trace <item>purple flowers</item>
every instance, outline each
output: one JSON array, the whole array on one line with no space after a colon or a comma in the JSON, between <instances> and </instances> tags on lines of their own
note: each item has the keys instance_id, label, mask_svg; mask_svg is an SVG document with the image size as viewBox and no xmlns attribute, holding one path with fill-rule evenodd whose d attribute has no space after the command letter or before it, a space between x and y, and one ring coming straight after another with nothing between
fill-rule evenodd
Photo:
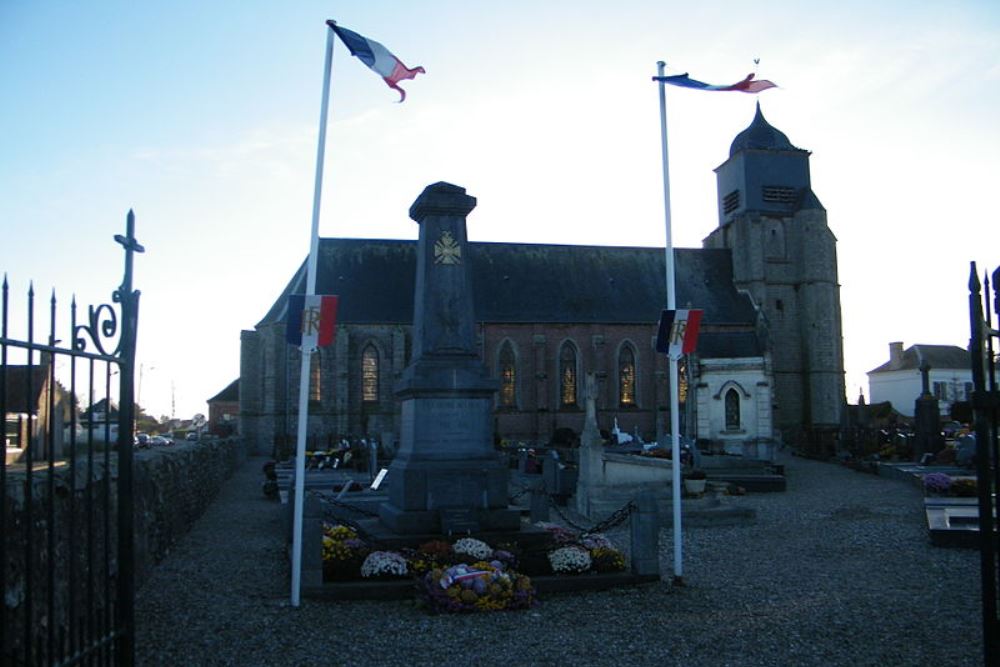
<instances>
[{"instance_id":1,"label":"purple flowers","mask_svg":"<svg viewBox=\"0 0 1000 667\"><path fill-rule=\"evenodd\" d=\"M940 494L947 494L952 484L952 479L948 474L936 472L925 475L923 479L924 488L927 493Z\"/></svg>"}]
</instances>

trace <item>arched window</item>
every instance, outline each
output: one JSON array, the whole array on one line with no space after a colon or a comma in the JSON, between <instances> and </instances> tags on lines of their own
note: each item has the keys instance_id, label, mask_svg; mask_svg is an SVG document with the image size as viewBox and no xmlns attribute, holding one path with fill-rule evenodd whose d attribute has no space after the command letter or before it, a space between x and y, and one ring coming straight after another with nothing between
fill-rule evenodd
<instances>
[{"instance_id":1,"label":"arched window","mask_svg":"<svg viewBox=\"0 0 1000 667\"><path fill-rule=\"evenodd\" d=\"M516 407L516 360L511 342L506 340L501 347L498 362L500 382L500 407L511 408Z\"/></svg>"},{"instance_id":2,"label":"arched window","mask_svg":"<svg viewBox=\"0 0 1000 667\"><path fill-rule=\"evenodd\" d=\"M731 388L726 392L725 399L725 420L726 430L739 430L741 421L740 412L740 400L739 393L735 388Z\"/></svg>"},{"instance_id":3,"label":"arched window","mask_svg":"<svg viewBox=\"0 0 1000 667\"><path fill-rule=\"evenodd\" d=\"M372 344L368 344L364 349L362 355L362 398L363 402L377 402L379 398L379 362L378 351Z\"/></svg>"},{"instance_id":4,"label":"arched window","mask_svg":"<svg viewBox=\"0 0 1000 667\"><path fill-rule=\"evenodd\" d=\"M633 350L630 345L624 345L619 352L618 368L619 392L619 403L621 407L634 407L636 404L636 374L635 355Z\"/></svg>"},{"instance_id":5,"label":"arched window","mask_svg":"<svg viewBox=\"0 0 1000 667\"><path fill-rule=\"evenodd\" d=\"M574 346L568 341L563 344L560 352L559 363L560 391L560 403L562 407L572 407L577 405L577 370L576 351Z\"/></svg>"},{"instance_id":6,"label":"arched window","mask_svg":"<svg viewBox=\"0 0 1000 667\"><path fill-rule=\"evenodd\" d=\"M310 355L310 389L309 400L312 402L320 402L322 398L321 381L321 356L318 350Z\"/></svg>"}]
</instances>

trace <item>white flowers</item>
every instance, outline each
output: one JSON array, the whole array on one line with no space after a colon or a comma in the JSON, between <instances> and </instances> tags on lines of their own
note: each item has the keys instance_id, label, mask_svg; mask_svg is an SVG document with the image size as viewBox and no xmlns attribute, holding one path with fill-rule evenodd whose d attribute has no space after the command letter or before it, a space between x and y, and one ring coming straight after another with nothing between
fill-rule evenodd
<instances>
[{"instance_id":1,"label":"white flowers","mask_svg":"<svg viewBox=\"0 0 1000 667\"><path fill-rule=\"evenodd\" d=\"M400 554L395 552L381 551L374 551L367 556L361 568L362 577L391 576L397 576L404 577L408 575L407 563L404 557Z\"/></svg>"},{"instance_id":2,"label":"white flowers","mask_svg":"<svg viewBox=\"0 0 1000 667\"><path fill-rule=\"evenodd\" d=\"M473 538L462 538L453 544L453 551L457 554L467 555L480 560L488 559L492 556L493 552L492 548L483 541Z\"/></svg>"},{"instance_id":3,"label":"white flowers","mask_svg":"<svg viewBox=\"0 0 1000 667\"><path fill-rule=\"evenodd\" d=\"M574 574L586 572L591 568L592 561L590 555L586 549L575 546L567 546L554 550L548 554L549 561L553 571L558 574L561 573L572 573Z\"/></svg>"}]
</instances>

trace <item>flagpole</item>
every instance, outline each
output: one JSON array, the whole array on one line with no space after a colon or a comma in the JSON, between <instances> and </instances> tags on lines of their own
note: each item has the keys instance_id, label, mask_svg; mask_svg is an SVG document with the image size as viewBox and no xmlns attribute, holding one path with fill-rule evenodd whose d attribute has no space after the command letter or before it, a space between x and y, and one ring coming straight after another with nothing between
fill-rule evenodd
<instances>
[{"instance_id":1,"label":"flagpole","mask_svg":"<svg viewBox=\"0 0 1000 667\"><path fill-rule=\"evenodd\" d=\"M299 390L294 498L291 588L291 605L297 608L300 604L302 557L305 462L305 451L308 411L310 370L312 347L304 345L301 350L301 364ZM307 295L315 295L318 258L319 224L327 123L334 37L333 21L327 21L328 30L326 47L317 154L309 255L307 266Z\"/></svg>"},{"instance_id":2,"label":"flagpole","mask_svg":"<svg viewBox=\"0 0 1000 667\"><path fill-rule=\"evenodd\" d=\"M672 497L674 552L674 585L683 585L681 503L681 476L679 430L679 404L678 357L673 353L669 353L669 360L672 474ZM676 310L675 274L671 213L665 85L663 78L666 63L660 60L657 64L657 73L659 88L660 122L662 148L664 211L666 235L665 258L665 274L667 294L667 310Z\"/></svg>"}]
</instances>

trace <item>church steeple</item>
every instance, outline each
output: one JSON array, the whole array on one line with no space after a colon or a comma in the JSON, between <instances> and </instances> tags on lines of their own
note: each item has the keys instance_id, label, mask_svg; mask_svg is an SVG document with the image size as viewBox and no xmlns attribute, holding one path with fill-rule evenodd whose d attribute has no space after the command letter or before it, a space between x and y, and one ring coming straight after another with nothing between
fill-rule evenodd
<instances>
[{"instance_id":1,"label":"church steeple","mask_svg":"<svg viewBox=\"0 0 1000 667\"><path fill-rule=\"evenodd\" d=\"M736 136L730 147L730 158L742 150L779 150L802 151L791 144L786 135L769 124L762 113L759 101L756 102L756 113L750 126Z\"/></svg>"},{"instance_id":2,"label":"church steeple","mask_svg":"<svg viewBox=\"0 0 1000 667\"><path fill-rule=\"evenodd\" d=\"M765 118L758 101L755 115L750 125L736 136L730 147L729 159L716 169L719 198L719 224L724 227L734 216L744 213L757 213L767 216L789 216L806 205L810 208L823 208L811 191L809 168L809 151L795 147L785 134L771 125Z\"/></svg>"},{"instance_id":3,"label":"church steeple","mask_svg":"<svg viewBox=\"0 0 1000 667\"><path fill-rule=\"evenodd\" d=\"M835 237L827 223L826 212L810 186L809 151L794 146L785 134L767 122L758 104L752 123L733 139L727 161L717 168L719 226L704 240L705 248L729 249L732 255L734 284L751 295L761 312L771 344L774 387L775 424L786 438L819 437L817 433L833 434L839 426L845 399L841 316Z\"/></svg>"}]
</instances>

